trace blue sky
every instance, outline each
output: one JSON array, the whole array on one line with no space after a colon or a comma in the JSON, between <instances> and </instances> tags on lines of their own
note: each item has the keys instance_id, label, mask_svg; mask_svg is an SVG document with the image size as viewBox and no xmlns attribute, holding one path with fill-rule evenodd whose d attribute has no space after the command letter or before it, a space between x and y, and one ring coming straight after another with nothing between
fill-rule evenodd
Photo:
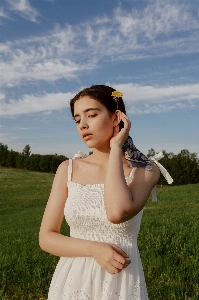
<instances>
[{"instance_id":1,"label":"blue sky","mask_svg":"<svg viewBox=\"0 0 199 300\"><path fill-rule=\"evenodd\" d=\"M1 115L0 129L1 141L11 149L21 152L26 144L30 145L32 153L49 154L59 153L71 157L80 150L85 153L89 151L81 141L76 132L76 127L69 110L69 100L82 88L95 84L107 84L112 86L123 93L129 117L132 123L131 135L137 147L145 153L152 147L157 152L163 150L170 152L179 153L183 149L187 149L191 152L199 153L199 4L198 0L187 1L163 0L125 0L121 1L111 0L2 0L0 6L0 25L1 89L0 93Z\"/></svg>"}]
</instances>

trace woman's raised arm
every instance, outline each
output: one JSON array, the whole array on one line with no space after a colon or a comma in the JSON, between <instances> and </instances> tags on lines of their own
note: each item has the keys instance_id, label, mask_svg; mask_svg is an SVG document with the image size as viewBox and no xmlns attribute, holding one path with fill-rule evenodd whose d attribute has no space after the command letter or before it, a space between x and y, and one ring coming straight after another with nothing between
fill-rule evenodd
<instances>
[{"instance_id":1,"label":"woman's raised arm","mask_svg":"<svg viewBox=\"0 0 199 300\"><path fill-rule=\"evenodd\" d=\"M144 207L152 189L157 182L159 178L160 174L159 168L153 163L152 170L148 171L143 168L138 168L135 173L131 184L128 186L125 179L124 174L122 157L123 153L122 147L124 143L128 136L130 128L130 121L124 113L118 112L118 119L124 121L124 127L119 131L117 126L114 130L113 136L110 142L111 148L108 163L106 176L105 181L104 200L107 216L110 222L115 223L121 223L127 221L133 217Z\"/></svg>"},{"instance_id":2,"label":"woman's raised arm","mask_svg":"<svg viewBox=\"0 0 199 300\"><path fill-rule=\"evenodd\" d=\"M159 169L154 162L151 169L153 170L148 171L141 167L137 168L134 174L134 178L128 187L124 175L122 157L122 148L115 146L113 146L110 153L106 177L105 184L104 199L107 216L110 222L118 224L127 221L133 217L143 208L146 203L151 191L159 179L160 173Z\"/></svg>"}]
</instances>

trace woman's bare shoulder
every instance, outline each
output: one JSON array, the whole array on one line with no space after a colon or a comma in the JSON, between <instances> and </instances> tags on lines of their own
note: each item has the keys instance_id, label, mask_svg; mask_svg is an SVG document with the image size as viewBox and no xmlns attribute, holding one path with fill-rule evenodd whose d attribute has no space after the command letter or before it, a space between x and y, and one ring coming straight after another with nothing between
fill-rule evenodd
<instances>
[{"instance_id":1,"label":"woman's bare shoulder","mask_svg":"<svg viewBox=\"0 0 199 300\"><path fill-rule=\"evenodd\" d=\"M69 160L66 160L62 162L57 169L55 176L55 180L57 178L61 178L66 179L67 182L68 168Z\"/></svg>"},{"instance_id":2,"label":"woman's bare shoulder","mask_svg":"<svg viewBox=\"0 0 199 300\"><path fill-rule=\"evenodd\" d=\"M57 171L62 172L62 171L66 171L66 169L68 169L69 160L66 160L62 162L59 166L57 170Z\"/></svg>"},{"instance_id":3,"label":"woman's bare shoulder","mask_svg":"<svg viewBox=\"0 0 199 300\"><path fill-rule=\"evenodd\" d=\"M158 167L155 163L152 163L152 169L150 171L145 169L141 167L137 168L136 172L134 177L135 181L144 181L152 186L153 186L158 182L160 175L160 171Z\"/></svg>"},{"instance_id":4,"label":"woman's bare shoulder","mask_svg":"<svg viewBox=\"0 0 199 300\"><path fill-rule=\"evenodd\" d=\"M153 162L152 163L152 168L151 172L152 174L151 178L155 185L157 183L160 177L160 170L158 166Z\"/></svg>"}]
</instances>

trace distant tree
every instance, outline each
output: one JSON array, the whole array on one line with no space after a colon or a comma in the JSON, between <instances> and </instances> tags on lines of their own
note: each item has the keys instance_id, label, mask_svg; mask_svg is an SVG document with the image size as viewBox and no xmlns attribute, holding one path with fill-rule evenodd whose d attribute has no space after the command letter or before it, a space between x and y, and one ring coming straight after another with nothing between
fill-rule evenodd
<instances>
[{"instance_id":1,"label":"distant tree","mask_svg":"<svg viewBox=\"0 0 199 300\"><path fill-rule=\"evenodd\" d=\"M176 157L176 159L179 170L178 184L182 184L195 183L199 182L199 168L198 161L196 153L190 153L187 149L183 149Z\"/></svg>"},{"instance_id":2,"label":"distant tree","mask_svg":"<svg viewBox=\"0 0 199 300\"><path fill-rule=\"evenodd\" d=\"M51 172L51 167L52 155L42 155L40 161L39 165L40 169L40 171L45 172Z\"/></svg>"},{"instance_id":3,"label":"distant tree","mask_svg":"<svg viewBox=\"0 0 199 300\"><path fill-rule=\"evenodd\" d=\"M68 158L62 155L59 155L55 154L53 155L52 156L50 166L52 172L55 173L56 173L56 171L59 165L64 161L68 159Z\"/></svg>"},{"instance_id":4,"label":"distant tree","mask_svg":"<svg viewBox=\"0 0 199 300\"><path fill-rule=\"evenodd\" d=\"M16 166L16 158L17 152L16 152L11 149L12 150L8 151L7 159L6 164L9 168L10 167L15 168Z\"/></svg>"},{"instance_id":5,"label":"distant tree","mask_svg":"<svg viewBox=\"0 0 199 300\"><path fill-rule=\"evenodd\" d=\"M152 148L148 150L147 157L151 157L155 155L155 150Z\"/></svg>"},{"instance_id":6,"label":"distant tree","mask_svg":"<svg viewBox=\"0 0 199 300\"><path fill-rule=\"evenodd\" d=\"M40 162L42 155L38 154L31 154L31 156L29 158L29 169L35 171L40 171Z\"/></svg>"},{"instance_id":7,"label":"distant tree","mask_svg":"<svg viewBox=\"0 0 199 300\"><path fill-rule=\"evenodd\" d=\"M28 143L24 148L22 152L22 153L24 156L25 157L30 157L31 151L30 150L30 146Z\"/></svg>"},{"instance_id":8,"label":"distant tree","mask_svg":"<svg viewBox=\"0 0 199 300\"><path fill-rule=\"evenodd\" d=\"M170 174L174 181L173 185L182 185L192 183L199 183L199 165L197 155L196 153L191 153L187 150L183 149L180 153L176 155L173 152L167 153L166 150L162 150L164 157L159 161L167 170ZM158 184L167 184L167 182L161 173L161 175Z\"/></svg>"},{"instance_id":9,"label":"distant tree","mask_svg":"<svg viewBox=\"0 0 199 300\"><path fill-rule=\"evenodd\" d=\"M9 154L8 146L3 144L4 143L0 143L0 166L7 166L7 162L8 152Z\"/></svg>"},{"instance_id":10,"label":"distant tree","mask_svg":"<svg viewBox=\"0 0 199 300\"><path fill-rule=\"evenodd\" d=\"M30 149L30 145L28 143L24 148L22 152L23 162L23 166L25 169L29 169L29 158L31 153Z\"/></svg>"},{"instance_id":11,"label":"distant tree","mask_svg":"<svg viewBox=\"0 0 199 300\"><path fill-rule=\"evenodd\" d=\"M23 165L23 163L24 160L22 154L18 152L15 152L15 167L20 169L21 168L25 167Z\"/></svg>"}]
</instances>

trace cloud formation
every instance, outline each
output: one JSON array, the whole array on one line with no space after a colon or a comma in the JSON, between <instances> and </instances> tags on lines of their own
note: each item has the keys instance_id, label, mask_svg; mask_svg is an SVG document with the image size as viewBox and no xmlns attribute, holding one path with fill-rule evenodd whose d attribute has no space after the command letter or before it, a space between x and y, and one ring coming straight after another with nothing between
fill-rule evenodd
<instances>
[{"instance_id":1,"label":"cloud formation","mask_svg":"<svg viewBox=\"0 0 199 300\"><path fill-rule=\"evenodd\" d=\"M10 18L6 12L5 12L3 7L0 7L0 17L7 18L9 19Z\"/></svg>"},{"instance_id":2,"label":"cloud formation","mask_svg":"<svg viewBox=\"0 0 199 300\"><path fill-rule=\"evenodd\" d=\"M37 22L37 17L39 16L39 12L34 8L31 6L28 0L6 0L6 1L9 5L10 10L16 11L17 13L21 13L20 14L23 18L28 19L28 20L33 22Z\"/></svg>"},{"instance_id":3,"label":"cloud formation","mask_svg":"<svg viewBox=\"0 0 199 300\"><path fill-rule=\"evenodd\" d=\"M47 93L39 96L33 95L24 95L21 99L15 100L11 99L8 103L2 102L1 105L1 114L6 116L10 116L24 114L33 113L44 112L48 111L59 110L68 106L68 102L67 101L73 97L73 93L61 93L53 94L55 93L47 94Z\"/></svg>"},{"instance_id":4,"label":"cloud formation","mask_svg":"<svg viewBox=\"0 0 199 300\"><path fill-rule=\"evenodd\" d=\"M127 11L119 7L114 12L110 18L105 17L92 19L91 21L73 26L67 25L63 28L59 26L45 36L39 36L3 43L0 47L2 69L0 80L4 86L16 86L25 83L42 80L49 82L63 78L70 80L76 76L80 76L83 71L90 71L108 61L120 61L137 60L146 58L163 57L171 56L177 54L194 53L198 53L199 49L199 22L198 18L194 18L194 11L187 5L183 2L173 1L161 1L150 1L148 5L141 11L137 10ZM33 21L37 20L38 12L32 8L27 0L6 0L10 3L11 8L23 13L23 16L28 18Z\"/></svg>"},{"instance_id":5,"label":"cloud formation","mask_svg":"<svg viewBox=\"0 0 199 300\"><path fill-rule=\"evenodd\" d=\"M199 106L199 84L186 85L182 86L159 87L135 85L130 83L128 84L109 84L124 94L124 99L128 107L128 114L139 114L156 113L167 112L176 109L194 108ZM17 100L12 99L7 103L2 100L1 109L2 116L11 116L31 113L46 112L63 109L69 106L69 100L77 93L55 93L47 94L40 95L25 95L21 98Z\"/></svg>"}]
</instances>

